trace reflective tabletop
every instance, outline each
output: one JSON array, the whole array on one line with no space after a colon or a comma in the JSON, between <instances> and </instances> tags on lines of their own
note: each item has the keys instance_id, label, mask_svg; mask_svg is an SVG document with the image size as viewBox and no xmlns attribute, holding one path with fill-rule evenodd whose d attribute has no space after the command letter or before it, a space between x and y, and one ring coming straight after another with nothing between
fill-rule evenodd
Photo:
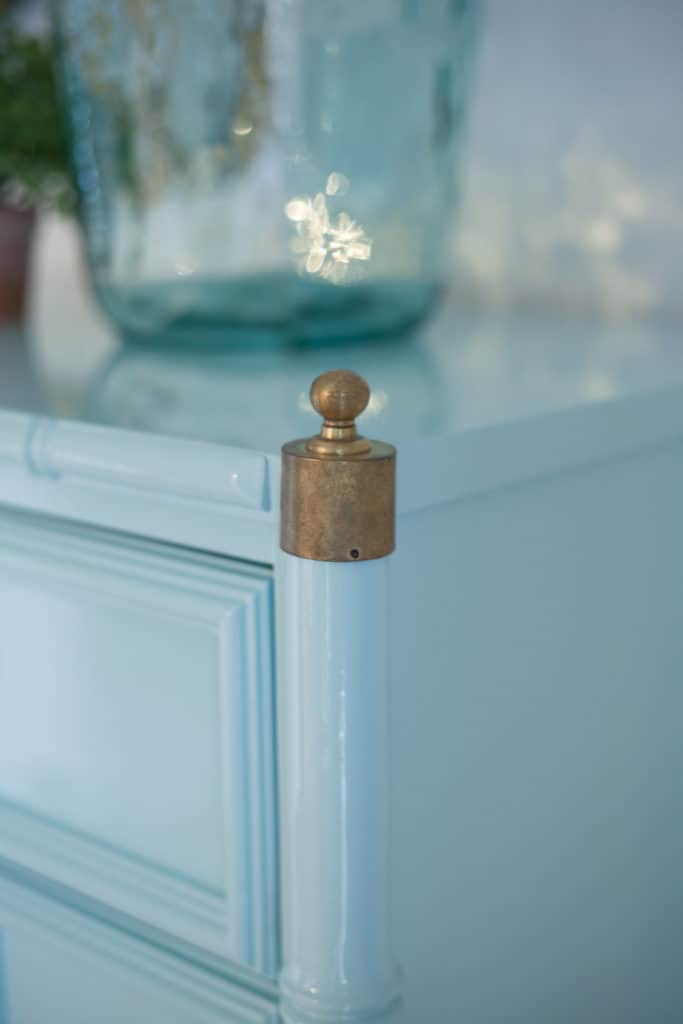
<instances>
[{"instance_id":1,"label":"reflective tabletop","mask_svg":"<svg viewBox=\"0 0 683 1024\"><path fill-rule=\"evenodd\" d=\"M122 346L89 295L74 229L68 222L53 220L43 226L35 254L31 300L25 327L0 328L0 408L276 452L284 439L311 434L317 419L307 398L312 378L328 369L348 366L367 377L374 396L361 422L365 433L395 442L494 427L590 403L601 403L683 385L683 328L677 323L631 322L622 323L590 322L570 318L471 313L457 309L447 299L436 316L412 335L363 343L309 347L259 348L248 345L219 352L185 352Z\"/></svg>"}]
</instances>

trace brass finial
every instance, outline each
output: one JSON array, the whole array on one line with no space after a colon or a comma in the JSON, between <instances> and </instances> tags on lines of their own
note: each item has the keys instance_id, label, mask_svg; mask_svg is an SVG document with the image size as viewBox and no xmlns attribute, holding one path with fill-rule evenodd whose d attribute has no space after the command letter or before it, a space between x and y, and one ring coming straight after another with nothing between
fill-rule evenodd
<instances>
[{"instance_id":1,"label":"brass finial","mask_svg":"<svg viewBox=\"0 0 683 1024\"><path fill-rule=\"evenodd\" d=\"M319 434L307 442L307 451L321 455L336 456L358 455L370 451L372 443L357 434L355 420L367 407L370 397L370 390L366 381L353 371L334 370L323 374L314 380L310 390L311 403L324 420Z\"/></svg>"},{"instance_id":2,"label":"brass finial","mask_svg":"<svg viewBox=\"0 0 683 1024\"><path fill-rule=\"evenodd\" d=\"M350 371L334 370L319 376L312 384L310 394L312 404L323 420L319 435L285 444L282 450L281 543L284 551L304 558L326 561L361 561L386 556L394 549L395 449L390 445L358 435L355 420L369 404L370 391L365 379Z\"/></svg>"}]
</instances>

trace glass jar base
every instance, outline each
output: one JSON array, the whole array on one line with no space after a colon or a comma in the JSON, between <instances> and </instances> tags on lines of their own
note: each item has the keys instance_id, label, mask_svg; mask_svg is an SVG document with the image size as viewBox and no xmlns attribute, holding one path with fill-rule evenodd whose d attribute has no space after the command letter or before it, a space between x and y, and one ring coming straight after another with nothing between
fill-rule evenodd
<instances>
[{"instance_id":1,"label":"glass jar base","mask_svg":"<svg viewBox=\"0 0 683 1024\"><path fill-rule=\"evenodd\" d=\"M398 335L413 327L429 313L439 295L439 287L432 283L410 281L361 283L338 287L289 275L272 275L235 280L195 280L145 285L99 287L100 302L118 327L124 340L135 345L192 349L295 345L312 345Z\"/></svg>"}]
</instances>

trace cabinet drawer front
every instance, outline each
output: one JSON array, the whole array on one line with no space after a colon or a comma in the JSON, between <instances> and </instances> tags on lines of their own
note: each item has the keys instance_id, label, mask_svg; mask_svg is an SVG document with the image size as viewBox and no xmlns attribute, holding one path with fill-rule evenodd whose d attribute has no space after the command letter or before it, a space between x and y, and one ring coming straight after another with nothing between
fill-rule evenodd
<instances>
[{"instance_id":1,"label":"cabinet drawer front","mask_svg":"<svg viewBox=\"0 0 683 1024\"><path fill-rule=\"evenodd\" d=\"M276 1017L271 999L242 989L114 929L94 921L0 878L0 1021L4 1024L187 1024L275 1024Z\"/></svg>"},{"instance_id":2,"label":"cabinet drawer front","mask_svg":"<svg viewBox=\"0 0 683 1024\"><path fill-rule=\"evenodd\" d=\"M267 572L236 571L235 564L113 538L82 536L57 525L28 523L5 514L0 517L0 855L224 958L270 973L276 969L271 636L271 582Z\"/></svg>"}]
</instances>

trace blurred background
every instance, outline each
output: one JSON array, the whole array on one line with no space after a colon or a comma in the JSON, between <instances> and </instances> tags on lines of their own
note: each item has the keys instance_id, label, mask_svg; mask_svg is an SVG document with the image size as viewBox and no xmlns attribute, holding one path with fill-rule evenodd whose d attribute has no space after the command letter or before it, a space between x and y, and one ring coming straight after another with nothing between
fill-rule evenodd
<instances>
[{"instance_id":1,"label":"blurred background","mask_svg":"<svg viewBox=\"0 0 683 1024\"><path fill-rule=\"evenodd\" d=\"M584 0L571 4L556 0L490 0L476 9L476 25L467 37L453 35L448 44L469 67L462 122L457 124L457 153L451 147L437 173L449 173L460 185L449 198L456 215L440 217L447 227L437 271L446 286L449 307L468 313L519 314L600 323L678 323L683 314L683 290L679 284L683 255L683 140L677 101L683 93L680 41L683 36L683 5L675 0ZM3 211L0 221L0 271L5 321L22 317L31 358L50 364L50 351L59 347L61 361L71 359L69 373L88 375L104 355L119 346L115 315L103 313L87 280L83 243L79 235L76 191L69 176L63 114L59 114L50 77L52 54L48 10L41 0L1 0L3 45L0 49L0 177ZM23 313L19 267L26 256L28 282ZM69 1L54 6L60 11L108 7ZM16 72L18 45L35 48L21 51L24 71ZM414 319L433 311L425 299ZM450 5L459 19L468 5ZM234 240L223 239L224 248L236 247Z\"/></svg>"},{"instance_id":2,"label":"blurred background","mask_svg":"<svg viewBox=\"0 0 683 1024\"><path fill-rule=\"evenodd\" d=\"M593 0L569 4L556 0L487 0L468 125L459 231L454 236L451 281L462 303L537 306L611 315L682 314L683 298L679 282L683 248L683 143L678 106L683 87L680 41L683 36L683 6L676 0ZM40 0L2 1L6 12L11 6L23 32L47 33L47 14ZM40 174L45 132L54 135L54 126L44 123L54 113L26 101L25 114L35 121L36 172ZM2 149L13 146L8 130L20 131L17 123L2 126ZM10 100L3 89L3 109Z\"/></svg>"},{"instance_id":3,"label":"blurred background","mask_svg":"<svg viewBox=\"0 0 683 1024\"><path fill-rule=\"evenodd\" d=\"M557 0L488 0L470 121L460 228L454 238L452 282L459 301L473 305L555 310L561 313L616 318L641 317L681 317L683 294L680 283L683 260L683 140L677 108L683 84L680 44L683 31L683 5L675 0L583 0L570 4Z\"/></svg>"}]
</instances>

